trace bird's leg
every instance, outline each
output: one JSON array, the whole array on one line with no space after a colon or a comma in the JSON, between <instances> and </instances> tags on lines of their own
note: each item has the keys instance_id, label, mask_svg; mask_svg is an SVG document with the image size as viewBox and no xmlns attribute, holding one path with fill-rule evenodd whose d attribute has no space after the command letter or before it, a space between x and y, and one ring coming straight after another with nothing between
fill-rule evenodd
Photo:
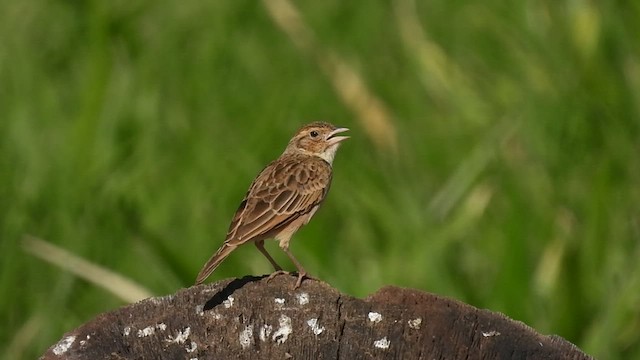
<instances>
[{"instance_id":1,"label":"bird's leg","mask_svg":"<svg viewBox=\"0 0 640 360\"><path fill-rule=\"evenodd\" d=\"M302 266L290 252L288 248L289 247L282 247L283 250L294 264L296 267L298 271L298 278L296 283L294 287L294 290L301 286L301 284L304 278L313 279L309 276L308 276L306 271Z\"/></svg>"},{"instance_id":2,"label":"bird's leg","mask_svg":"<svg viewBox=\"0 0 640 360\"><path fill-rule=\"evenodd\" d=\"M269 261L273 267L274 268L274 272L268 276L267 281L267 282L274 278L276 276L282 274L288 274L288 272L283 270L275 261L270 255L267 251L264 246L264 240L260 240L255 242L255 244L258 249Z\"/></svg>"},{"instance_id":3,"label":"bird's leg","mask_svg":"<svg viewBox=\"0 0 640 360\"><path fill-rule=\"evenodd\" d=\"M273 267L276 274L277 273L283 271L282 269L275 261L270 255L267 251L264 246L264 240L259 240L255 242L255 245L262 254L266 257Z\"/></svg>"}]
</instances>

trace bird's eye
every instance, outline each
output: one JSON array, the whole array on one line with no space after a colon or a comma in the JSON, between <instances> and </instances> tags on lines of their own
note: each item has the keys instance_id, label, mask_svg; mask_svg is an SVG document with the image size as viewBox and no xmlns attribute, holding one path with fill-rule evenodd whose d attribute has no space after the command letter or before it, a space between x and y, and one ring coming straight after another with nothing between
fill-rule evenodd
<instances>
[{"instance_id":1,"label":"bird's eye","mask_svg":"<svg viewBox=\"0 0 640 360\"><path fill-rule=\"evenodd\" d=\"M310 132L310 136L313 138L315 138L319 135L318 131L314 130Z\"/></svg>"}]
</instances>

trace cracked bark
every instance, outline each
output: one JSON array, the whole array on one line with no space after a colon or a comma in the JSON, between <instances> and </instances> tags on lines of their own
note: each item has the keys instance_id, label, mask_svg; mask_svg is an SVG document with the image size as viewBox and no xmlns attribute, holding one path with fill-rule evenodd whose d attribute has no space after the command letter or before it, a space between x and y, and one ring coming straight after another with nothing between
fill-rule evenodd
<instances>
[{"instance_id":1,"label":"cracked bark","mask_svg":"<svg viewBox=\"0 0 640 360\"><path fill-rule=\"evenodd\" d=\"M148 299L101 315L65 335L44 354L40 359L257 359L560 359L591 359L587 355L561 337L542 335L524 324L498 313L478 309L455 300L415 290L387 287L362 300L342 294L322 282L307 280L295 291L291 290L296 280L293 276L281 275L268 282L265 278L247 277L188 288L169 296Z\"/></svg>"}]
</instances>

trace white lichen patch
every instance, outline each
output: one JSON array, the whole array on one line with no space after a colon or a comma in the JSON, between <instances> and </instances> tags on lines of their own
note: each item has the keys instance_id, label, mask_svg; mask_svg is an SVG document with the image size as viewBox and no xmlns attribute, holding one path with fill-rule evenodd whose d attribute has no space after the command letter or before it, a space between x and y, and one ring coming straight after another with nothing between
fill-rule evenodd
<instances>
[{"instance_id":1,"label":"white lichen patch","mask_svg":"<svg viewBox=\"0 0 640 360\"><path fill-rule=\"evenodd\" d=\"M211 314L214 319L216 320L220 320L223 316L217 312L214 312Z\"/></svg>"},{"instance_id":2,"label":"white lichen patch","mask_svg":"<svg viewBox=\"0 0 640 360\"><path fill-rule=\"evenodd\" d=\"M486 332L482 332L482 335L485 337L490 337L497 336L501 335L501 333L497 331L493 330L492 331Z\"/></svg>"},{"instance_id":3,"label":"white lichen patch","mask_svg":"<svg viewBox=\"0 0 640 360\"><path fill-rule=\"evenodd\" d=\"M374 345L376 348L383 349L388 349L390 345L390 342L386 337L382 337L384 338L374 341Z\"/></svg>"},{"instance_id":4,"label":"white lichen patch","mask_svg":"<svg viewBox=\"0 0 640 360\"><path fill-rule=\"evenodd\" d=\"M312 331L316 336L322 333L325 329L325 327L321 326L318 325L318 319L316 318L312 318L307 321L308 326L310 327Z\"/></svg>"},{"instance_id":5,"label":"white lichen patch","mask_svg":"<svg viewBox=\"0 0 640 360\"><path fill-rule=\"evenodd\" d=\"M274 301L276 305L276 308L281 309L285 303L285 299L283 298L275 298Z\"/></svg>"},{"instance_id":6,"label":"white lichen patch","mask_svg":"<svg viewBox=\"0 0 640 360\"><path fill-rule=\"evenodd\" d=\"M76 336L67 336L58 342L56 345L52 350L55 355L61 355L68 351L74 342L75 342Z\"/></svg>"},{"instance_id":7,"label":"white lichen patch","mask_svg":"<svg viewBox=\"0 0 640 360\"><path fill-rule=\"evenodd\" d=\"M382 316L380 313L374 312L369 312L368 315L369 320L374 323L377 323L381 321L382 320Z\"/></svg>"},{"instance_id":8,"label":"white lichen patch","mask_svg":"<svg viewBox=\"0 0 640 360\"><path fill-rule=\"evenodd\" d=\"M197 344L195 342L191 341L190 345L186 347L185 348L185 349L187 353L191 353L197 350Z\"/></svg>"},{"instance_id":9,"label":"white lichen patch","mask_svg":"<svg viewBox=\"0 0 640 360\"><path fill-rule=\"evenodd\" d=\"M188 338L190 334L190 327L187 327L183 330L178 331L176 335L174 337L170 336L164 341L171 343L176 343L181 344L185 343Z\"/></svg>"},{"instance_id":10,"label":"white lichen patch","mask_svg":"<svg viewBox=\"0 0 640 360\"><path fill-rule=\"evenodd\" d=\"M305 305L309 303L309 294L305 292L301 293L295 294L299 305Z\"/></svg>"},{"instance_id":11,"label":"white lichen patch","mask_svg":"<svg viewBox=\"0 0 640 360\"><path fill-rule=\"evenodd\" d=\"M123 330L123 334L124 336L128 336L129 335L131 331L131 327L130 326L126 326Z\"/></svg>"},{"instance_id":12,"label":"white lichen patch","mask_svg":"<svg viewBox=\"0 0 640 360\"><path fill-rule=\"evenodd\" d=\"M225 308L229 308L233 306L235 300L233 296L229 296L226 300L223 301L223 304Z\"/></svg>"},{"instance_id":13,"label":"white lichen patch","mask_svg":"<svg viewBox=\"0 0 640 360\"><path fill-rule=\"evenodd\" d=\"M162 323L159 323L159 324L148 326L143 329L137 331L137 336L140 337L144 337L149 336L154 334L156 329L162 331L166 330L166 324Z\"/></svg>"},{"instance_id":14,"label":"white lichen patch","mask_svg":"<svg viewBox=\"0 0 640 360\"><path fill-rule=\"evenodd\" d=\"M263 342L267 341L272 332L272 326L267 324L265 324L260 328L259 337L262 342Z\"/></svg>"},{"instance_id":15,"label":"white lichen patch","mask_svg":"<svg viewBox=\"0 0 640 360\"><path fill-rule=\"evenodd\" d=\"M143 328L145 329L138 330L137 335L139 337L144 337L149 336L155 333L155 327L153 326L149 326L147 327Z\"/></svg>"},{"instance_id":16,"label":"white lichen patch","mask_svg":"<svg viewBox=\"0 0 640 360\"><path fill-rule=\"evenodd\" d=\"M195 313L200 316L203 316L204 314L204 305L197 305L195 309Z\"/></svg>"},{"instance_id":17,"label":"white lichen patch","mask_svg":"<svg viewBox=\"0 0 640 360\"><path fill-rule=\"evenodd\" d=\"M285 315L281 315L279 319L279 328L273 333L272 340L277 342L277 343L281 344L287 341L288 337L293 331L291 325L291 318Z\"/></svg>"},{"instance_id":18,"label":"white lichen patch","mask_svg":"<svg viewBox=\"0 0 640 360\"><path fill-rule=\"evenodd\" d=\"M80 341L80 346L82 346L86 345L86 344L91 337L92 336L88 335L87 334L86 339Z\"/></svg>"},{"instance_id":19,"label":"white lichen patch","mask_svg":"<svg viewBox=\"0 0 640 360\"><path fill-rule=\"evenodd\" d=\"M240 344L243 349L246 349L250 347L253 341L253 326L251 325L247 325L244 330L240 332L239 336L239 340Z\"/></svg>"},{"instance_id":20,"label":"white lichen patch","mask_svg":"<svg viewBox=\"0 0 640 360\"><path fill-rule=\"evenodd\" d=\"M417 319L408 320L408 324L410 328L415 329L420 329L422 321L422 319L420 318L415 318Z\"/></svg>"}]
</instances>

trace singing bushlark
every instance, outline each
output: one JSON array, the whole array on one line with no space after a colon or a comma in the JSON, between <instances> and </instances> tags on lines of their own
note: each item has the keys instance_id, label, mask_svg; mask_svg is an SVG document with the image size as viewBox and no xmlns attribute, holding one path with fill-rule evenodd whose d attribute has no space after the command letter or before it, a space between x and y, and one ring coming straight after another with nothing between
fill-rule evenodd
<instances>
[{"instance_id":1,"label":"singing bushlark","mask_svg":"<svg viewBox=\"0 0 640 360\"><path fill-rule=\"evenodd\" d=\"M229 254L239 246L253 241L259 251L264 255L275 269L274 275L283 272L281 268L264 248L265 239L273 238L279 241L279 246L287 255L297 268L298 276L294 289L300 286L307 273L289 250L289 242L298 229L309 222L325 198L329 190L332 178L332 164L337 150L342 142L350 137L337 135L348 130L325 122L314 122L302 127L289 142L286 148L280 157L266 166L253 182L235 214L232 220L224 243L202 268L196 279L196 284L201 284Z\"/></svg>"}]
</instances>

